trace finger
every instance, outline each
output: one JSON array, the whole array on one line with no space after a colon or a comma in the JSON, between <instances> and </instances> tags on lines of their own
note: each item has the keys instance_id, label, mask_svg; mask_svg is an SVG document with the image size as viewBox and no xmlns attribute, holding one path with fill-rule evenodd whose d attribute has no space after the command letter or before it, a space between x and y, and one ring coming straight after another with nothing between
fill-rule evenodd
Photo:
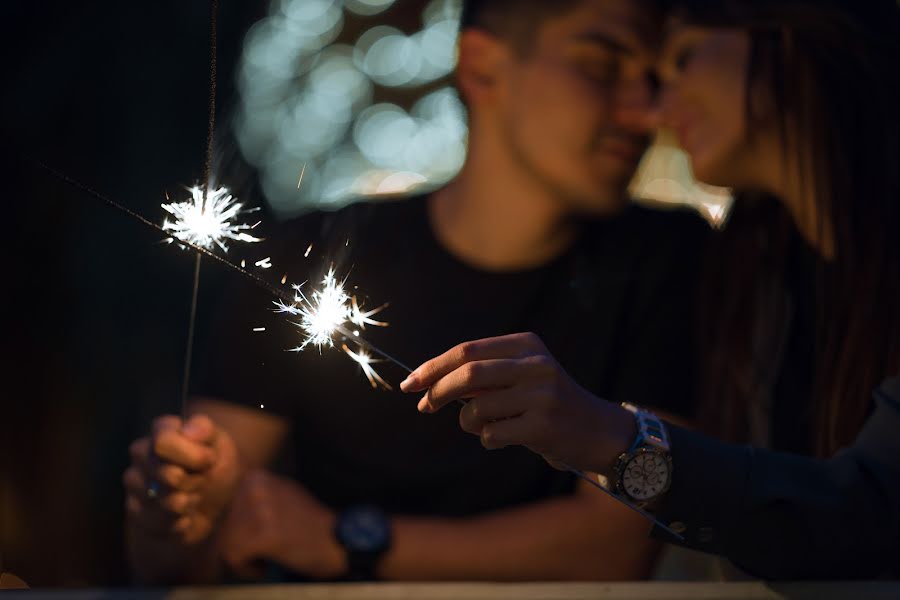
<instances>
[{"instance_id":1,"label":"finger","mask_svg":"<svg viewBox=\"0 0 900 600\"><path fill-rule=\"evenodd\" d=\"M172 516L179 515L184 515L194 510L199 503L200 498L198 495L179 491L164 491L151 501L147 494L147 480L137 467L132 466L123 473L123 484L128 495L137 499L148 514L153 511L160 513L165 517L162 521L169 525Z\"/></svg>"},{"instance_id":2,"label":"finger","mask_svg":"<svg viewBox=\"0 0 900 600\"><path fill-rule=\"evenodd\" d=\"M485 424L482 428L480 437L483 446L490 450L499 449L514 445L519 445L531 447L536 441L541 428L537 426L534 419L530 417L530 413L525 413L524 415L517 417Z\"/></svg>"},{"instance_id":3,"label":"finger","mask_svg":"<svg viewBox=\"0 0 900 600\"><path fill-rule=\"evenodd\" d=\"M430 388L419 402L418 411L427 413L434 412L454 401L473 398L485 393L495 390L513 386L522 377L521 366L516 359L499 359L473 362L467 363L439 380Z\"/></svg>"},{"instance_id":4,"label":"finger","mask_svg":"<svg viewBox=\"0 0 900 600\"><path fill-rule=\"evenodd\" d=\"M216 455L212 449L205 445L191 440L177 430L168 429L155 434L153 442L153 452L161 460L184 468L190 471L199 472L207 470L214 464Z\"/></svg>"},{"instance_id":5,"label":"finger","mask_svg":"<svg viewBox=\"0 0 900 600\"><path fill-rule=\"evenodd\" d=\"M151 439L148 437L143 437L132 442L129 447L129 455L133 464L140 467L145 468L149 465L152 458L151 449Z\"/></svg>"},{"instance_id":6,"label":"finger","mask_svg":"<svg viewBox=\"0 0 900 600\"><path fill-rule=\"evenodd\" d=\"M460 426L465 431L479 436L484 425L497 421L521 416L531 408L534 390L523 386L517 386L510 388L481 395L469 401L460 411Z\"/></svg>"},{"instance_id":7,"label":"finger","mask_svg":"<svg viewBox=\"0 0 900 600\"><path fill-rule=\"evenodd\" d=\"M431 387L420 401L418 407L419 411L429 413L438 410L450 402L462 399L472 399L504 389L523 385L528 382L536 382L553 375L556 363L548 354L536 354L517 359L502 359L473 362L468 363L441 379Z\"/></svg>"},{"instance_id":8,"label":"finger","mask_svg":"<svg viewBox=\"0 0 900 600\"><path fill-rule=\"evenodd\" d=\"M182 429L182 433L190 440L210 446L214 446L218 433L218 429L211 419L207 415L197 414L189 418Z\"/></svg>"},{"instance_id":9,"label":"finger","mask_svg":"<svg viewBox=\"0 0 900 600\"><path fill-rule=\"evenodd\" d=\"M169 489L184 492L194 492L200 489L205 480L203 476L190 473L180 466L166 463L159 466L152 470L152 479L163 485Z\"/></svg>"},{"instance_id":10,"label":"finger","mask_svg":"<svg viewBox=\"0 0 900 600\"><path fill-rule=\"evenodd\" d=\"M126 500L125 505L127 518L131 525L154 534L166 533L170 531L172 526L172 515L158 506L159 498L151 500L147 497L145 480L137 467L130 467L123 476L123 482L126 492Z\"/></svg>"},{"instance_id":11,"label":"finger","mask_svg":"<svg viewBox=\"0 0 900 600\"><path fill-rule=\"evenodd\" d=\"M155 435L164 431L177 431L181 429L182 425L182 418L172 415L164 415L154 419L154 420L151 426L151 432L155 437Z\"/></svg>"},{"instance_id":12,"label":"finger","mask_svg":"<svg viewBox=\"0 0 900 600\"><path fill-rule=\"evenodd\" d=\"M502 359L520 358L542 350L544 345L534 333L520 333L504 336L484 339L460 344L441 355L422 364L401 384L401 390L408 393L425 390L433 385L440 379L469 362Z\"/></svg>"}]
</instances>

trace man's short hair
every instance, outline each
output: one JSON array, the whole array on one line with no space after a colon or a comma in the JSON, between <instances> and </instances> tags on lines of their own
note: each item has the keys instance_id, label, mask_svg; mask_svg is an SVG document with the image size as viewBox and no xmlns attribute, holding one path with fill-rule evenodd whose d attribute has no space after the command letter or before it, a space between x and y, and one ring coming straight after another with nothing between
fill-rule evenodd
<instances>
[{"instance_id":1,"label":"man's short hair","mask_svg":"<svg viewBox=\"0 0 900 600\"><path fill-rule=\"evenodd\" d=\"M462 0L461 28L479 28L510 41L517 50L526 53L532 46L537 30L544 21L574 9L585 0ZM670 0L643 0L648 9L660 15L664 14L669 7Z\"/></svg>"},{"instance_id":2,"label":"man's short hair","mask_svg":"<svg viewBox=\"0 0 900 600\"><path fill-rule=\"evenodd\" d=\"M520 51L526 52L533 42L536 31L543 21L574 9L582 0L462 0L461 29L474 28L483 29L493 34L508 40Z\"/></svg>"}]
</instances>

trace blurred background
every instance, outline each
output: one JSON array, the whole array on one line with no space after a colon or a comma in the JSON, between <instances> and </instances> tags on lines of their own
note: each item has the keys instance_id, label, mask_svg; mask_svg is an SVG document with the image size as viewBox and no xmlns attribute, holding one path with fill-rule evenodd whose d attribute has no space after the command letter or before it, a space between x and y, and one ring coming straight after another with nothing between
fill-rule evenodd
<instances>
[{"instance_id":1,"label":"blurred background","mask_svg":"<svg viewBox=\"0 0 900 600\"><path fill-rule=\"evenodd\" d=\"M208 78L208 4L202 0L162 0L152 3L47 0L38 3L8 2L0 6L3 52L2 134L6 152L3 181L9 216L2 257L8 271L3 288L2 387L0 394L0 569L15 572L33 586L127 585L122 539L123 499L120 478L128 462L127 445L145 432L153 415L178 412L193 263L177 248L162 245L157 235L49 176L35 162L40 160L161 223L160 202L188 197L184 187L202 178L206 137ZM334 209L362 196L407 192L435 187L453 177L465 158L466 115L452 84L459 6L448 0L220 0L218 35L219 81L215 176L249 204L261 206L265 224L318 208ZM685 158L663 138L651 151L632 185L635 195L655 201L692 203L715 223L725 215L728 193L693 184ZM202 271L198 336L202 338L213 302L231 275L210 266ZM230 257L251 264L266 256L263 243Z\"/></svg>"}]
</instances>

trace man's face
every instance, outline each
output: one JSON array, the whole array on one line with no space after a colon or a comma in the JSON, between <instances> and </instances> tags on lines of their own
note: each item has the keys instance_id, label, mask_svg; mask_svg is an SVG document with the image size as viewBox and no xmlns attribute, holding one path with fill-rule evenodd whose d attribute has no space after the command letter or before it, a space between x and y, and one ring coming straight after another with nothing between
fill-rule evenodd
<instances>
[{"instance_id":1,"label":"man's face","mask_svg":"<svg viewBox=\"0 0 900 600\"><path fill-rule=\"evenodd\" d=\"M563 201L570 212L599 214L613 212L621 208L625 200L627 186L649 142L648 118L654 91L651 75L659 24L643 3L632 0L585 0L574 8L539 25L531 51L511 61L495 113L500 133L514 158Z\"/></svg>"}]
</instances>

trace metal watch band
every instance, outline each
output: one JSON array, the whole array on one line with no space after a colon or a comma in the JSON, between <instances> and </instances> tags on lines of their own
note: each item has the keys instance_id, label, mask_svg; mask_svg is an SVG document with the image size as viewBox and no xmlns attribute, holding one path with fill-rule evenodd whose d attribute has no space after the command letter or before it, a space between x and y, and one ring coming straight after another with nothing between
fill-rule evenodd
<instances>
[{"instance_id":1,"label":"metal watch band","mask_svg":"<svg viewBox=\"0 0 900 600\"><path fill-rule=\"evenodd\" d=\"M667 453L670 451L670 444L667 429L660 418L651 412L642 409L634 405L627 403L622 403L622 407L629 411L634 415L638 431L635 440L628 452L632 452L642 447L649 446L656 448Z\"/></svg>"}]
</instances>

